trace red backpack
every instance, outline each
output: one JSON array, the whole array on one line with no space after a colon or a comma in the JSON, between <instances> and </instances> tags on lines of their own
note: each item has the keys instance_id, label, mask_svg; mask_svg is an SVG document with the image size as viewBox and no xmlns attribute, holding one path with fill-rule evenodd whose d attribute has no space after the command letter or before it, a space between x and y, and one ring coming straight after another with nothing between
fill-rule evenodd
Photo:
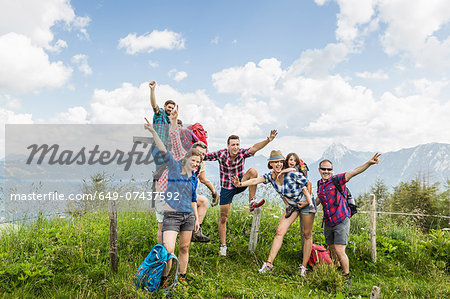
<instances>
[{"instance_id":1,"label":"red backpack","mask_svg":"<svg viewBox=\"0 0 450 299\"><path fill-rule=\"evenodd\" d=\"M329 251L325 249L322 245L313 244L310 258L308 262L309 265L311 266L322 263L331 264L332 262Z\"/></svg>"},{"instance_id":2,"label":"red backpack","mask_svg":"<svg viewBox=\"0 0 450 299\"><path fill-rule=\"evenodd\" d=\"M196 123L192 125L187 128L190 129L199 140L203 142L207 145L207 133L204 129L202 125L200 123Z\"/></svg>"}]
</instances>

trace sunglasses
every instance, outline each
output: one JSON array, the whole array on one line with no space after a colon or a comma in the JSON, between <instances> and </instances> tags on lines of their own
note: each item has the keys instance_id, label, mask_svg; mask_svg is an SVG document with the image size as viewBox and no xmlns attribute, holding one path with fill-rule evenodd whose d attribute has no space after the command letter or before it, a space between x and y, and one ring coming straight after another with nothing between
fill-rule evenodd
<instances>
[{"instance_id":1,"label":"sunglasses","mask_svg":"<svg viewBox=\"0 0 450 299\"><path fill-rule=\"evenodd\" d=\"M332 168L320 168L320 170L325 171L331 171L334 169Z\"/></svg>"}]
</instances>

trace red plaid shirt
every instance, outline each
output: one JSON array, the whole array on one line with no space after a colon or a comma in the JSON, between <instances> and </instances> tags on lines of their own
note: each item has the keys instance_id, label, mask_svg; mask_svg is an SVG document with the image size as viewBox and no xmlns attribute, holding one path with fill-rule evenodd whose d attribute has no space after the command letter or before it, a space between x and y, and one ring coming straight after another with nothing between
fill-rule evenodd
<instances>
[{"instance_id":1,"label":"red plaid shirt","mask_svg":"<svg viewBox=\"0 0 450 299\"><path fill-rule=\"evenodd\" d=\"M238 176L241 180L245 172L243 172L244 168L245 159L254 155L250 152L250 148L246 149L240 149L237 154L233 161L231 161L231 157L229 153L228 149L225 149L214 152L208 153L205 156L203 160L208 161L218 161L220 168L220 175L221 187L225 189L232 189L235 187L232 183L233 177Z\"/></svg>"},{"instance_id":2,"label":"red plaid shirt","mask_svg":"<svg viewBox=\"0 0 450 299\"><path fill-rule=\"evenodd\" d=\"M317 195L320 200L323 207L323 211L324 215L323 218L325 225L330 226L334 226L340 223L351 216L350 210L348 206L346 198L336 189L333 183L331 178L325 182L319 180ZM344 195L346 196L346 190L345 186L346 182L345 177L345 173L341 174L338 174L337 177L341 186L344 191Z\"/></svg>"}]
</instances>

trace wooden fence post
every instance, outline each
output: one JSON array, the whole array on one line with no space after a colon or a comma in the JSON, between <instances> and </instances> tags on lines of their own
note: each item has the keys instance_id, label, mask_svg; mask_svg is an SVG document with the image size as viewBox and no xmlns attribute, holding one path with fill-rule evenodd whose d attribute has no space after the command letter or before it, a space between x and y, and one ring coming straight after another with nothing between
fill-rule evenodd
<instances>
[{"instance_id":1,"label":"wooden fence post","mask_svg":"<svg viewBox=\"0 0 450 299\"><path fill-rule=\"evenodd\" d=\"M370 244L371 252L371 256L373 263L376 263L376 212L376 199L374 194L370 194L370 199L371 203L370 208L370 233L371 239Z\"/></svg>"},{"instance_id":2,"label":"wooden fence post","mask_svg":"<svg viewBox=\"0 0 450 299\"><path fill-rule=\"evenodd\" d=\"M375 286L373 286L370 297L370 299L378 299L380 295L381 290L380 289L379 287Z\"/></svg>"},{"instance_id":3,"label":"wooden fence post","mask_svg":"<svg viewBox=\"0 0 450 299\"><path fill-rule=\"evenodd\" d=\"M252 226L251 229L249 243L249 247L248 249L250 253L254 253L255 249L256 249L260 223L261 215L261 208L255 208L253 212Z\"/></svg>"},{"instance_id":4,"label":"wooden fence post","mask_svg":"<svg viewBox=\"0 0 450 299\"><path fill-rule=\"evenodd\" d=\"M113 273L117 273L118 271L118 257L117 234L117 218L116 201L114 200L109 200L108 207L109 205L109 231L110 259L110 263L111 269Z\"/></svg>"}]
</instances>

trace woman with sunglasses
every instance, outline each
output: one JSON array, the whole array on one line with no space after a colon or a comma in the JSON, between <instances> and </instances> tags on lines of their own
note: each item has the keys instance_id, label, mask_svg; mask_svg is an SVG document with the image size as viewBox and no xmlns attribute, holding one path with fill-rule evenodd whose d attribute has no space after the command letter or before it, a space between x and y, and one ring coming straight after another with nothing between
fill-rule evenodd
<instances>
[{"instance_id":1,"label":"woman with sunglasses","mask_svg":"<svg viewBox=\"0 0 450 299\"><path fill-rule=\"evenodd\" d=\"M238 177L234 177L233 184L237 187L242 187L264 183L266 184L270 182L276 191L286 199L291 204L295 204L297 207L289 217L285 217L286 211L284 211L277 229L276 233L269 256L267 260L259 271L261 273L270 272L273 267L273 262L282 244L284 236L291 225L297 218L300 214L301 222L305 240L304 244L302 264L299 266L300 274L305 277L307 269L306 267L310 257L312 246L312 231L315 213L310 211L308 203L304 198L308 198L311 202L311 195L308 191L306 186L308 181L301 172L294 171L286 173L282 173L283 168L283 164L285 160L280 151L273 149L268 160L268 168L273 170L260 177L248 180L241 183Z\"/></svg>"}]
</instances>

